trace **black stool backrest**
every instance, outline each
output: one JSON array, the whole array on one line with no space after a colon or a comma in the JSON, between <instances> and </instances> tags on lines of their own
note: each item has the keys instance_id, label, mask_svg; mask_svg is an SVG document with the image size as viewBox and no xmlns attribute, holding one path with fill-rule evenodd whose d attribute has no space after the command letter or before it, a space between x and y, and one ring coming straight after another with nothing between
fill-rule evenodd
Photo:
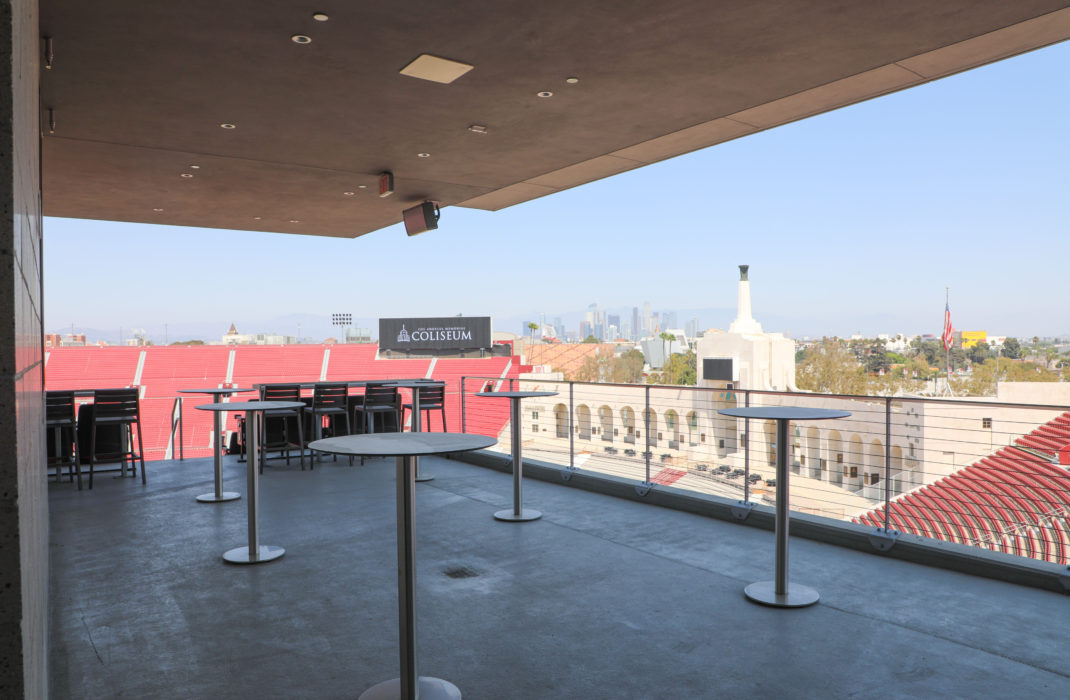
<instances>
[{"instance_id":1,"label":"black stool backrest","mask_svg":"<svg viewBox=\"0 0 1070 700\"><path fill-rule=\"evenodd\" d=\"M419 387L420 409L436 409L443 406L445 398L445 386Z\"/></svg>"},{"instance_id":2,"label":"black stool backrest","mask_svg":"<svg viewBox=\"0 0 1070 700\"><path fill-rule=\"evenodd\" d=\"M94 420L99 421L103 419L117 419L133 421L137 421L139 417L139 388L134 388L94 390Z\"/></svg>"},{"instance_id":3,"label":"black stool backrest","mask_svg":"<svg viewBox=\"0 0 1070 700\"><path fill-rule=\"evenodd\" d=\"M266 401L289 401L296 402L300 401L300 392L301 390L299 385L262 385L260 388L261 400Z\"/></svg>"},{"instance_id":4,"label":"black stool backrest","mask_svg":"<svg viewBox=\"0 0 1070 700\"><path fill-rule=\"evenodd\" d=\"M347 408L348 394L348 386L344 383L340 384L318 384L314 385L313 402L313 409L328 408L335 408L344 410Z\"/></svg>"},{"instance_id":5,"label":"black stool backrest","mask_svg":"<svg viewBox=\"0 0 1070 700\"><path fill-rule=\"evenodd\" d=\"M368 384L365 389L364 401L363 405L365 409L377 406L396 406L398 391L396 387L380 385Z\"/></svg>"},{"instance_id":6,"label":"black stool backrest","mask_svg":"<svg viewBox=\"0 0 1070 700\"><path fill-rule=\"evenodd\" d=\"M75 399L73 391L46 391L46 421L59 422L75 422Z\"/></svg>"}]
</instances>

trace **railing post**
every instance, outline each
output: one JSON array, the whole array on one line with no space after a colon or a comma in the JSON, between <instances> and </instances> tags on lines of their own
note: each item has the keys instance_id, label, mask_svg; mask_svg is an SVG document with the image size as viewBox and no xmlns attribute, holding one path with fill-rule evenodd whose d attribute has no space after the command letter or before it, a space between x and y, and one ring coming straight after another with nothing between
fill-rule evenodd
<instances>
[{"instance_id":1,"label":"railing post","mask_svg":"<svg viewBox=\"0 0 1070 700\"><path fill-rule=\"evenodd\" d=\"M184 460L184 440L183 433L184 429L183 414L184 397L179 397L179 406L178 404L179 414L178 420L179 426L179 447L180 461Z\"/></svg>"},{"instance_id":2,"label":"railing post","mask_svg":"<svg viewBox=\"0 0 1070 700\"><path fill-rule=\"evenodd\" d=\"M466 418L465 387L465 378L463 375L460 379L460 402L462 433L466 433Z\"/></svg>"},{"instance_id":3,"label":"railing post","mask_svg":"<svg viewBox=\"0 0 1070 700\"><path fill-rule=\"evenodd\" d=\"M749 446L751 434L749 427L749 418L744 418L744 433L745 485L744 503L749 503L749 483L746 482L749 475ZM748 389L745 393L745 407L750 407L750 393Z\"/></svg>"},{"instance_id":4,"label":"railing post","mask_svg":"<svg viewBox=\"0 0 1070 700\"><path fill-rule=\"evenodd\" d=\"M650 484L650 460L651 456L650 443L650 385L648 384L645 388L644 428L645 444L644 459L645 457L645 477L644 484Z\"/></svg>"},{"instance_id":5,"label":"railing post","mask_svg":"<svg viewBox=\"0 0 1070 700\"><path fill-rule=\"evenodd\" d=\"M872 546L879 551L888 551L895 543L900 533L889 528L890 509L890 496L891 436L891 417L892 397L885 397L885 458L884 481L884 528L876 528L876 531L869 536L869 540Z\"/></svg>"},{"instance_id":6,"label":"railing post","mask_svg":"<svg viewBox=\"0 0 1070 700\"><path fill-rule=\"evenodd\" d=\"M570 469L574 469L574 434L575 430L574 425L574 382L569 381L569 455Z\"/></svg>"},{"instance_id":7,"label":"railing post","mask_svg":"<svg viewBox=\"0 0 1070 700\"><path fill-rule=\"evenodd\" d=\"M885 458L884 491L884 528L886 532L889 528L890 488L891 446L890 444L891 432L891 397L887 397L885 409Z\"/></svg>"},{"instance_id":8,"label":"railing post","mask_svg":"<svg viewBox=\"0 0 1070 700\"><path fill-rule=\"evenodd\" d=\"M753 508L753 504L749 500L750 483L749 476L749 445L750 439L749 418L744 418L744 439L743 443L744 453L744 499L731 506L730 510L732 514L736 519L741 521L746 520ZM744 403L745 407L750 407L750 394L749 390L744 390ZM778 481L777 488L781 487Z\"/></svg>"}]
</instances>

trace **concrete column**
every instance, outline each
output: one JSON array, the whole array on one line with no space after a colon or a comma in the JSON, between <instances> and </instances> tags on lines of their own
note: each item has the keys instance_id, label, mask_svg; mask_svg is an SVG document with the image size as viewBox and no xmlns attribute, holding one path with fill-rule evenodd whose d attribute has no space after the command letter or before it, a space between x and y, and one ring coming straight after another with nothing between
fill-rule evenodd
<instances>
[{"instance_id":1,"label":"concrete column","mask_svg":"<svg viewBox=\"0 0 1070 700\"><path fill-rule=\"evenodd\" d=\"M37 0L5 0L0 3L0 40L3 67L0 71L0 208L0 449L0 698L48 698L48 512L43 404L42 223L40 181L38 88L40 59Z\"/></svg>"}]
</instances>

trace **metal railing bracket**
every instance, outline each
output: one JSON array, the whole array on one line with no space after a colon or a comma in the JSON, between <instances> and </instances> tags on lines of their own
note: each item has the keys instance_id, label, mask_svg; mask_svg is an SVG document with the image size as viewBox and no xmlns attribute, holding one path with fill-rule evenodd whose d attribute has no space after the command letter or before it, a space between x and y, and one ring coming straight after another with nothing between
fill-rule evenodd
<instances>
[{"instance_id":1,"label":"metal railing bracket","mask_svg":"<svg viewBox=\"0 0 1070 700\"><path fill-rule=\"evenodd\" d=\"M738 501L731 506L731 513L736 520L743 521L749 516L753 508L754 504L746 501Z\"/></svg>"},{"instance_id":2,"label":"metal railing bracket","mask_svg":"<svg viewBox=\"0 0 1070 700\"><path fill-rule=\"evenodd\" d=\"M874 532L869 535L869 543L877 550L883 552L889 551L894 545L901 533L896 530L886 530L883 528L877 528Z\"/></svg>"}]
</instances>

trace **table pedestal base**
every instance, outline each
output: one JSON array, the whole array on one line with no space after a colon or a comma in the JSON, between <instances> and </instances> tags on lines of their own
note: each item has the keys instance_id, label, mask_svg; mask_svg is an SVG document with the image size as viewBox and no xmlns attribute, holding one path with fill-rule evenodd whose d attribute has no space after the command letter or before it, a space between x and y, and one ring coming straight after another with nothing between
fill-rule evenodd
<instances>
[{"instance_id":1,"label":"table pedestal base","mask_svg":"<svg viewBox=\"0 0 1070 700\"><path fill-rule=\"evenodd\" d=\"M424 482L429 481L434 479L434 475L420 474L418 473L415 477L415 482Z\"/></svg>"},{"instance_id":2,"label":"table pedestal base","mask_svg":"<svg viewBox=\"0 0 1070 700\"><path fill-rule=\"evenodd\" d=\"M532 509L522 509L521 514L516 516L513 508L499 511L494 514L494 518L501 521L519 522L535 520L541 518L542 512Z\"/></svg>"},{"instance_id":3,"label":"table pedestal base","mask_svg":"<svg viewBox=\"0 0 1070 700\"><path fill-rule=\"evenodd\" d=\"M259 554L255 559L250 557L250 549L247 545L229 550L223 554L224 560L231 563L240 564L256 564L274 560L282 557L285 553L285 549L277 546L263 545L259 545Z\"/></svg>"},{"instance_id":4,"label":"table pedestal base","mask_svg":"<svg viewBox=\"0 0 1070 700\"><path fill-rule=\"evenodd\" d=\"M197 502L208 503L230 501L240 499L241 494L237 492L224 492L218 497L213 493L205 494L197 496L196 498Z\"/></svg>"},{"instance_id":5,"label":"table pedestal base","mask_svg":"<svg viewBox=\"0 0 1070 700\"><path fill-rule=\"evenodd\" d=\"M782 595L775 594L775 581L763 581L750 584L744 590L745 596L751 601L768 606L789 608L804 607L815 604L819 601L819 593L814 589L804 585L787 583L787 593Z\"/></svg>"},{"instance_id":6,"label":"table pedestal base","mask_svg":"<svg viewBox=\"0 0 1070 700\"><path fill-rule=\"evenodd\" d=\"M439 678L420 676L418 682L418 697L422 700L461 700L462 696L459 690L454 684ZM401 700L401 686L399 677L378 684L366 690L359 696L358 700Z\"/></svg>"}]
</instances>

